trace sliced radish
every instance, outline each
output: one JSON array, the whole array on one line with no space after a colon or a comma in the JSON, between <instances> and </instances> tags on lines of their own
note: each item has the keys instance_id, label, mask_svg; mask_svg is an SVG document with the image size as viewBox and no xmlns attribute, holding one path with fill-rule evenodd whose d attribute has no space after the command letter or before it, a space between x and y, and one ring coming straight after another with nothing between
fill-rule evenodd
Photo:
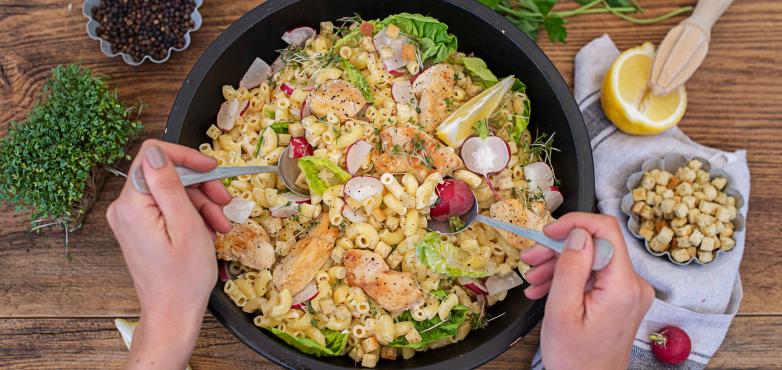
<instances>
[{"instance_id":1,"label":"sliced radish","mask_svg":"<svg viewBox=\"0 0 782 370\"><path fill-rule=\"evenodd\" d=\"M467 289L478 295L484 295L488 293L486 286L477 279L464 277L460 277L457 279L461 285Z\"/></svg>"},{"instance_id":2,"label":"sliced radish","mask_svg":"<svg viewBox=\"0 0 782 370\"><path fill-rule=\"evenodd\" d=\"M384 188L383 185L379 179L371 176L361 176L359 177L353 177L347 181L344 187L344 193L357 201L362 201L367 198L382 193Z\"/></svg>"},{"instance_id":3,"label":"sliced radish","mask_svg":"<svg viewBox=\"0 0 782 370\"><path fill-rule=\"evenodd\" d=\"M366 116L367 109L372 105L369 104L365 104L365 106L360 110L359 111L356 116L356 119L359 120L367 122L371 122L370 121L369 117Z\"/></svg>"},{"instance_id":4,"label":"sliced radish","mask_svg":"<svg viewBox=\"0 0 782 370\"><path fill-rule=\"evenodd\" d=\"M310 110L308 103L308 96L304 101L302 105L302 107L300 113L301 118L303 119L311 115Z\"/></svg>"},{"instance_id":5,"label":"sliced radish","mask_svg":"<svg viewBox=\"0 0 782 370\"><path fill-rule=\"evenodd\" d=\"M241 103L236 97L221 104L221 106L217 116L217 126L224 131L230 131L233 127L236 119L239 115Z\"/></svg>"},{"instance_id":6,"label":"sliced radish","mask_svg":"<svg viewBox=\"0 0 782 370\"><path fill-rule=\"evenodd\" d=\"M415 81L426 69L422 69L424 70L419 71L419 73L414 75L413 76L410 80L411 86Z\"/></svg>"},{"instance_id":7,"label":"sliced radish","mask_svg":"<svg viewBox=\"0 0 782 370\"><path fill-rule=\"evenodd\" d=\"M218 269L219 277L223 283L233 279L229 271L229 265L226 261L220 260L218 265Z\"/></svg>"},{"instance_id":8,"label":"sliced radish","mask_svg":"<svg viewBox=\"0 0 782 370\"><path fill-rule=\"evenodd\" d=\"M349 147L346 154L346 165L348 173L354 175L361 167L364 162L371 151L373 147L371 144L363 140L358 140Z\"/></svg>"},{"instance_id":9,"label":"sliced radish","mask_svg":"<svg viewBox=\"0 0 782 370\"><path fill-rule=\"evenodd\" d=\"M403 46L411 43L410 39L403 35L399 35L396 40L391 38L386 35L387 27L383 27L374 37L373 42L376 50L380 50L386 46L390 46L393 52L393 57L383 62L386 69L390 73L403 67L408 63L404 60L402 56L402 48Z\"/></svg>"},{"instance_id":10,"label":"sliced radish","mask_svg":"<svg viewBox=\"0 0 782 370\"><path fill-rule=\"evenodd\" d=\"M298 88L304 91L310 91L314 89L317 85L314 80L309 79L304 81L292 81L281 84L280 88L285 94L289 96Z\"/></svg>"},{"instance_id":11,"label":"sliced radish","mask_svg":"<svg viewBox=\"0 0 782 370\"><path fill-rule=\"evenodd\" d=\"M485 284L487 290L489 295L495 295L506 291L519 285L523 284L523 279L514 272L512 271L504 276L494 275L486 279Z\"/></svg>"},{"instance_id":12,"label":"sliced radish","mask_svg":"<svg viewBox=\"0 0 782 370\"><path fill-rule=\"evenodd\" d=\"M245 100L247 101L241 101L239 106L240 110L240 112L239 116L244 116L249 107L249 100Z\"/></svg>"},{"instance_id":13,"label":"sliced radish","mask_svg":"<svg viewBox=\"0 0 782 370\"><path fill-rule=\"evenodd\" d=\"M249 217L255 205L254 201L243 199L238 197L234 197L229 204L224 207L223 211L226 217L230 220L237 223L244 223Z\"/></svg>"},{"instance_id":14,"label":"sliced radish","mask_svg":"<svg viewBox=\"0 0 782 370\"><path fill-rule=\"evenodd\" d=\"M272 73L274 73L280 70L283 66L284 65L283 60L281 55L279 55L271 65L271 69Z\"/></svg>"},{"instance_id":15,"label":"sliced radish","mask_svg":"<svg viewBox=\"0 0 782 370\"><path fill-rule=\"evenodd\" d=\"M399 69L395 70L390 70L388 71L390 74L399 76L403 75L408 71L405 69Z\"/></svg>"},{"instance_id":16,"label":"sliced radish","mask_svg":"<svg viewBox=\"0 0 782 370\"><path fill-rule=\"evenodd\" d=\"M292 298L291 309L301 309L307 306L304 302L310 301L316 297L319 292L314 278L310 283Z\"/></svg>"},{"instance_id":17,"label":"sliced radish","mask_svg":"<svg viewBox=\"0 0 782 370\"><path fill-rule=\"evenodd\" d=\"M302 195L296 193L290 192L279 195L292 202L298 204L311 203L311 197Z\"/></svg>"},{"instance_id":18,"label":"sliced radish","mask_svg":"<svg viewBox=\"0 0 782 370\"><path fill-rule=\"evenodd\" d=\"M474 123L475 124L480 136L473 136L464 141L461 151L461 155L465 166L470 171L483 175L490 187L496 197L507 204L507 202L499 196L489 180L488 175L503 170L509 162L510 158L510 149L506 141L497 136L488 136L489 130L485 120Z\"/></svg>"},{"instance_id":19,"label":"sliced radish","mask_svg":"<svg viewBox=\"0 0 782 370\"><path fill-rule=\"evenodd\" d=\"M524 172L527 183L527 189L534 192L541 191L545 189L550 189L550 187L554 185L553 173L550 167L544 162L536 162L524 167Z\"/></svg>"},{"instance_id":20,"label":"sliced radish","mask_svg":"<svg viewBox=\"0 0 782 370\"><path fill-rule=\"evenodd\" d=\"M412 84L408 81L398 81L393 83L391 91L392 97L397 103L409 104L414 108L418 106L418 102L412 88Z\"/></svg>"},{"instance_id":21,"label":"sliced radish","mask_svg":"<svg viewBox=\"0 0 782 370\"><path fill-rule=\"evenodd\" d=\"M289 150L289 157L293 159L297 159L306 156L313 155L314 151L312 145L307 141L305 137L297 137L290 140L290 144L291 150Z\"/></svg>"},{"instance_id":22,"label":"sliced radish","mask_svg":"<svg viewBox=\"0 0 782 370\"><path fill-rule=\"evenodd\" d=\"M295 203L291 202L286 202L273 207L270 209L270 213L273 217L280 218L285 218L294 216L300 213L298 209L299 205Z\"/></svg>"},{"instance_id":23,"label":"sliced radish","mask_svg":"<svg viewBox=\"0 0 782 370\"><path fill-rule=\"evenodd\" d=\"M369 219L365 212L361 210L353 210L350 206L346 204L343 208L342 212L341 212L343 216L349 220L354 223L365 223L369 221Z\"/></svg>"},{"instance_id":24,"label":"sliced radish","mask_svg":"<svg viewBox=\"0 0 782 370\"><path fill-rule=\"evenodd\" d=\"M267 79L272 72L272 67L267 64L266 62L259 58L256 58L242 78L239 84L239 88L245 88L249 90L254 88L260 86L263 81Z\"/></svg>"},{"instance_id":25,"label":"sliced radish","mask_svg":"<svg viewBox=\"0 0 782 370\"><path fill-rule=\"evenodd\" d=\"M560 190L555 186L551 186L549 190L544 191L544 200L546 207L549 212L553 212L563 203L564 199L562 194Z\"/></svg>"},{"instance_id":26,"label":"sliced radish","mask_svg":"<svg viewBox=\"0 0 782 370\"><path fill-rule=\"evenodd\" d=\"M313 38L316 34L315 30L310 27L305 26L303 27L299 27L289 31L283 34L282 39L286 42L296 47L303 47L307 40Z\"/></svg>"}]
</instances>

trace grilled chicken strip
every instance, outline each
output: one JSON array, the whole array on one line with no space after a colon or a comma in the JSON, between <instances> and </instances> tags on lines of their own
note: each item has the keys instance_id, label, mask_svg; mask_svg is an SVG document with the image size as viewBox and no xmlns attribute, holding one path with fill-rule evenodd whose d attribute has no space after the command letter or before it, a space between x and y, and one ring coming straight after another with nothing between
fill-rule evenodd
<instances>
[{"instance_id":1,"label":"grilled chicken strip","mask_svg":"<svg viewBox=\"0 0 782 370\"><path fill-rule=\"evenodd\" d=\"M493 204L490 208L490 213L492 217L500 221L506 222L536 230L542 231L543 226L555 220L547 210L544 201L539 201L529 204L532 209L527 209L522 202L516 199L506 199L511 206L500 201ZM503 230L497 229L498 233L506 240L520 250L523 250L535 244L535 242Z\"/></svg>"},{"instance_id":2,"label":"grilled chicken strip","mask_svg":"<svg viewBox=\"0 0 782 370\"><path fill-rule=\"evenodd\" d=\"M273 274L273 285L279 292L287 288L292 296L301 291L315 276L321 267L329 257L340 231L337 227L330 225L326 211L317 220L318 224L312 228L292 247L290 251L274 269Z\"/></svg>"},{"instance_id":3,"label":"grilled chicken strip","mask_svg":"<svg viewBox=\"0 0 782 370\"><path fill-rule=\"evenodd\" d=\"M275 252L268 235L264 229L253 220L249 219L241 224L234 224L233 229L227 234L220 234L214 244L218 259L233 261L238 261L244 265L259 270L270 268L275 260Z\"/></svg>"},{"instance_id":4,"label":"grilled chicken strip","mask_svg":"<svg viewBox=\"0 0 782 370\"><path fill-rule=\"evenodd\" d=\"M347 270L347 278L350 285L360 287L381 306L388 311L393 312L403 311L420 306L425 301L412 273L391 271L386 263L379 254L370 251L358 249L349 249L344 256L344 264Z\"/></svg>"},{"instance_id":5,"label":"grilled chicken strip","mask_svg":"<svg viewBox=\"0 0 782 370\"><path fill-rule=\"evenodd\" d=\"M314 90L307 99L307 103L313 113L319 117L325 116L327 113L332 112L339 118L341 122L345 122L349 118L354 118L359 111L365 106L366 100L359 89L349 82L342 80L332 80L322 84L319 88Z\"/></svg>"},{"instance_id":6,"label":"grilled chicken strip","mask_svg":"<svg viewBox=\"0 0 782 370\"><path fill-rule=\"evenodd\" d=\"M413 83L413 92L419 100L420 113L418 115L419 122L430 135L434 135L438 125L450 115L449 106L445 99L451 99L454 88L454 71L451 65L444 63L440 63L429 68L424 71L417 77Z\"/></svg>"},{"instance_id":7,"label":"grilled chicken strip","mask_svg":"<svg viewBox=\"0 0 782 370\"><path fill-rule=\"evenodd\" d=\"M453 149L442 143L436 138L425 133L412 126L407 125L390 126L381 131L379 135L382 141L382 151L373 150L372 159L375 168L381 173L406 173L411 171L420 184L430 173L439 172L445 177L463 165L462 161Z\"/></svg>"}]
</instances>

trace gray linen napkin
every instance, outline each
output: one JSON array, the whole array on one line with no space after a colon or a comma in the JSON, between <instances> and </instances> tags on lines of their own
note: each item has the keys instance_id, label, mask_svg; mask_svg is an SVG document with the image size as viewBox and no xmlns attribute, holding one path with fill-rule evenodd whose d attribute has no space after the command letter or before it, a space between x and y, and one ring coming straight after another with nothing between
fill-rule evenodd
<instances>
[{"instance_id":1,"label":"gray linen napkin","mask_svg":"<svg viewBox=\"0 0 782 370\"><path fill-rule=\"evenodd\" d=\"M607 34L586 44L575 56L575 79L574 94L586 123L595 162L596 194L599 212L615 216L620 222L634 270L652 284L656 292L656 299L647 313L636 335L628 369L703 369L720 346L737 311L743 295L743 291L738 271L744 249L745 231L735 233L736 246L730 253L720 253L713 263L702 265L694 263L684 266L675 265L665 257L656 257L648 253L643 243L634 237L627 228L628 217L621 210L621 198L627 193L626 180L633 173L639 171L643 162L650 158L662 158L669 153L678 153L688 157L696 156L709 159L713 167L726 171L732 177L732 187L741 193L745 201L739 212L746 217L750 186L750 177L746 159L746 151L726 152L696 144L676 126L655 136L635 136L626 134L616 128L604 115L600 101L600 89L603 77L616 57L621 54ZM656 359L651 351L649 335L667 325L678 326L688 333L692 342L692 352L687 361L679 365L668 365ZM532 363L532 370L544 369L539 349Z\"/></svg>"}]
</instances>

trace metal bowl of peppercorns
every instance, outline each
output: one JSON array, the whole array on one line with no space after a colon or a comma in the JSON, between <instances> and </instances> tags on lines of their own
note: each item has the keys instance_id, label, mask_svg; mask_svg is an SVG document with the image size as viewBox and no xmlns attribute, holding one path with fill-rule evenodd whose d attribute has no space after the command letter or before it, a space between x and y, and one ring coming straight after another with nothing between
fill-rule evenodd
<instances>
[{"instance_id":1,"label":"metal bowl of peppercorns","mask_svg":"<svg viewBox=\"0 0 782 370\"><path fill-rule=\"evenodd\" d=\"M182 51L190 45L190 32L198 30L202 23L202 18L198 10L204 0L148 0L144 1L112 0L86 0L83 6L83 14L90 20L87 26L87 33L92 39L99 40L101 49L107 56L112 57L120 55L127 64L138 66L148 59L154 63L162 63L168 60L173 51Z\"/></svg>"}]
</instances>

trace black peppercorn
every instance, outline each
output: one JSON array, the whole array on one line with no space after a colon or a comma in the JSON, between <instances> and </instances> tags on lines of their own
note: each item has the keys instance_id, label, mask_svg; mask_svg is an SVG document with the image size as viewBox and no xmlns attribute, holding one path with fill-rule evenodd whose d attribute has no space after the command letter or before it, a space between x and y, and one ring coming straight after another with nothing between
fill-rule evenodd
<instances>
[{"instance_id":1,"label":"black peppercorn","mask_svg":"<svg viewBox=\"0 0 782 370\"><path fill-rule=\"evenodd\" d=\"M111 43L113 52L129 53L133 60L138 62L148 55L155 59L160 60L166 56L170 47L184 48L184 38L180 36L195 27L190 15L195 7L194 0L102 0L99 6L93 9L93 18L101 24L96 30L97 36Z\"/></svg>"}]
</instances>

